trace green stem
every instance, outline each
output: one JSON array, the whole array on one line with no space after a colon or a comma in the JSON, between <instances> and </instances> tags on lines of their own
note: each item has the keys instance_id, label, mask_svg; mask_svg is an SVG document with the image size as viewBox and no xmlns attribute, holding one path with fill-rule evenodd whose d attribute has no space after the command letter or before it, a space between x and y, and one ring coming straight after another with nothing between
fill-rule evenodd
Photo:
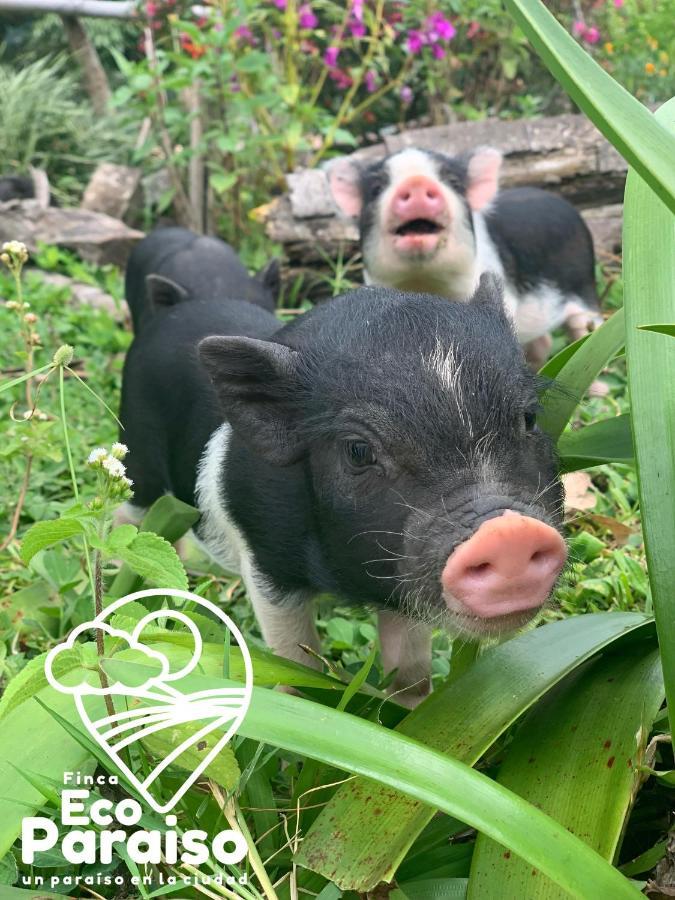
<instances>
[{"instance_id":1,"label":"green stem","mask_svg":"<svg viewBox=\"0 0 675 900\"><path fill-rule=\"evenodd\" d=\"M59 388L60 410L66 455L71 480L71 484L76 502L79 502L79 490L74 465L68 430L65 406L64 366L59 366ZM96 586L91 564L88 540L83 535L83 545L85 560L93 598L96 598Z\"/></svg>"}]
</instances>

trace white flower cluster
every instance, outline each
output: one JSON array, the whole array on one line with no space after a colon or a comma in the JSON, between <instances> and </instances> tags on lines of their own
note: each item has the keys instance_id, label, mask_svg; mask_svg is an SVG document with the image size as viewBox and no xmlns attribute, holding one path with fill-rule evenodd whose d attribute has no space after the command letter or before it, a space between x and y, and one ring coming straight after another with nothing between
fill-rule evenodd
<instances>
[{"instance_id":1,"label":"white flower cluster","mask_svg":"<svg viewBox=\"0 0 675 900\"><path fill-rule=\"evenodd\" d=\"M22 242L13 240L2 244L2 252L0 255L0 260L9 267L17 266L22 266L28 259L28 251L26 245Z\"/></svg>"},{"instance_id":2,"label":"white flower cluster","mask_svg":"<svg viewBox=\"0 0 675 900\"><path fill-rule=\"evenodd\" d=\"M126 476L126 468L122 461L128 452L128 448L123 443L115 442L109 451L102 447L96 448L90 452L86 463L93 468L101 468L113 480L126 488L130 488L134 482Z\"/></svg>"}]
</instances>

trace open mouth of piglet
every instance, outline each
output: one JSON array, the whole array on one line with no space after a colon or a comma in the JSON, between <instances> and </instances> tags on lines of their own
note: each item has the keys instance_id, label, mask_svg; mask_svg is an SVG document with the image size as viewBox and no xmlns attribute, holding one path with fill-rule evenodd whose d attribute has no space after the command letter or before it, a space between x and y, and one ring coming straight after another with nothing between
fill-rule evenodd
<instances>
[{"instance_id":1,"label":"open mouth of piglet","mask_svg":"<svg viewBox=\"0 0 675 900\"><path fill-rule=\"evenodd\" d=\"M394 232L396 236L421 235L435 235L440 233L443 229L442 225L430 219L420 218L416 218L403 223Z\"/></svg>"}]
</instances>

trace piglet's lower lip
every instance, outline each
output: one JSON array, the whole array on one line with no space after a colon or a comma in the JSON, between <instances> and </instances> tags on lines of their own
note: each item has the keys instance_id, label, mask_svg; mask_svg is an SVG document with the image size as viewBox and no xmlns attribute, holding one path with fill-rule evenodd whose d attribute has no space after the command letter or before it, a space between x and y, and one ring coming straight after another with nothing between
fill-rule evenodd
<instances>
[{"instance_id":1,"label":"piglet's lower lip","mask_svg":"<svg viewBox=\"0 0 675 900\"><path fill-rule=\"evenodd\" d=\"M406 235L394 235L393 239L394 247L398 252L416 254L433 252L438 246L440 239L440 234L408 234Z\"/></svg>"}]
</instances>

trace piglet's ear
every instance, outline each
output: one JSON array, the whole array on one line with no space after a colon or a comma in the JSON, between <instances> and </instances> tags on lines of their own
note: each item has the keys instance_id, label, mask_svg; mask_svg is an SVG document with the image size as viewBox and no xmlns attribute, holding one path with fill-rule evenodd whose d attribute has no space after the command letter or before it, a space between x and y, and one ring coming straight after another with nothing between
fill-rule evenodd
<instances>
[{"instance_id":1,"label":"piglet's ear","mask_svg":"<svg viewBox=\"0 0 675 900\"><path fill-rule=\"evenodd\" d=\"M188 292L180 285L168 278L157 274L147 275L145 280L146 286L146 294L152 307L156 308L161 307L173 306L184 301L188 298Z\"/></svg>"},{"instance_id":2,"label":"piglet's ear","mask_svg":"<svg viewBox=\"0 0 675 900\"><path fill-rule=\"evenodd\" d=\"M358 164L346 157L341 157L327 163L325 169L332 197L340 212L345 216L357 219L361 212L363 200L360 181L360 171Z\"/></svg>"},{"instance_id":3,"label":"piglet's ear","mask_svg":"<svg viewBox=\"0 0 675 900\"><path fill-rule=\"evenodd\" d=\"M201 361L212 379L223 413L236 431L253 451L272 464L283 466L297 461L305 450L297 432L297 416L294 398L299 390L297 378L297 352L281 344L244 337L212 336L201 341L198 348Z\"/></svg>"},{"instance_id":4,"label":"piglet's ear","mask_svg":"<svg viewBox=\"0 0 675 900\"><path fill-rule=\"evenodd\" d=\"M502 311L504 310L504 286L502 278L497 274L491 271L487 271L481 274L478 286L470 300L471 304L483 304L490 305Z\"/></svg>"},{"instance_id":5,"label":"piglet's ear","mask_svg":"<svg viewBox=\"0 0 675 900\"><path fill-rule=\"evenodd\" d=\"M502 161L502 155L498 150L488 147L483 147L476 150L469 159L467 171L467 199L472 210L477 212L485 208L494 198L497 192L499 184L499 177Z\"/></svg>"},{"instance_id":6,"label":"piglet's ear","mask_svg":"<svg viewBox=\"0 0 675 900\"><path fill-rule=\"evenodd\" d=\"M258 272L253 276L255 281L268 291L276 302L281 290L281 261L277 256L268 261L266 265Z\"/></svg>"}]
</instances>

